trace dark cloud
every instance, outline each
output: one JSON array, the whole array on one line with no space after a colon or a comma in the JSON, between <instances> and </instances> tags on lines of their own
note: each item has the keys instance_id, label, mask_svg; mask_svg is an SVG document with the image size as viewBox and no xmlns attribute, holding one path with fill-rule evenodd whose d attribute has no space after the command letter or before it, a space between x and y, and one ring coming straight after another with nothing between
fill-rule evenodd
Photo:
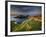
<instances>
[{"instance_id":1,"label":"dark cloud","mask_svg":"<svg viewBox=\"0 0 46 37\"><path fill-rule=\"evenodd\" d=\"M11 5L11 14L22 15L28 15L32 16L41 15L41 6L32 6L20 5Z\"/></svg>"},{"instance_id":2,"label":"dark cloud","mask_svg":"<svg viewBox=\"0 0 46 37\"><path fill-rule=\"evenodd\" d=\"M14 11L21 12L28 12L37 11L35 10L41 11L41 6L30 6L18 5L11 5L11 11L16 12Z\"/></svg>"}]
</instances>

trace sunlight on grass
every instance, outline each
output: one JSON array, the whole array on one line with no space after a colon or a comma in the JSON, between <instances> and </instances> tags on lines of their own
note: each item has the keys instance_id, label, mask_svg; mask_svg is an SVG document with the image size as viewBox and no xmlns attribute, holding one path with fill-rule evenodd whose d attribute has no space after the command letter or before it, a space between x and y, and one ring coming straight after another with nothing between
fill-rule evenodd
<instances>
[{"instance_id":1,"label":"sunlight on grass","mask_svg":"<svg viewBox=\"0 0 46 37\"><path fill-rule=\"evenodd\" d=\"M20 23L14 22L16 21L11 21L11 32L23 31L34 31L41 30L41 22L42 24L41 19L42 21L41 16L29 16L28 19L26 19Z\"/></svg>"}]
</instances>

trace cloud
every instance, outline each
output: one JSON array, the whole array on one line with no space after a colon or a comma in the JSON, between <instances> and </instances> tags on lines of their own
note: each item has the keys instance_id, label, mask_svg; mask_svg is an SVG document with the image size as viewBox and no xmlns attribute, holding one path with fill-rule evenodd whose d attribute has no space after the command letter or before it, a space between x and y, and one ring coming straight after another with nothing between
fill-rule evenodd
<instances>
[{"instance_id":1,"label":"cloud","mask_svg":"<svg viewBox=\"0 0 46 37\"><path fill-rule=\"evenodd\" d=\"M30 6L18 5L11 5L11 13L13 13L13 12L17 14L17 13L20 14L25 14L28 15L26 14L33 15L40 15L41 13L41 6Z\"/></svg>"}]
</instances>

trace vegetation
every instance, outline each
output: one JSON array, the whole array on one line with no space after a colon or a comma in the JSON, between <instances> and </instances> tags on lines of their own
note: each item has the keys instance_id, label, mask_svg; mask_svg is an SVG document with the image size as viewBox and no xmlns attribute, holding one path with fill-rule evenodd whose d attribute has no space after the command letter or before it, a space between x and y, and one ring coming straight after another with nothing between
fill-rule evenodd
<instances>
[{"instance_id":1,"label":"vegetation","mask_svg":"<svg viewBox=\"0 0 46 37\"><path fill-rule=\"evenodd\" d=\"M23 21L19 23L15 22L16 21L11 21L11 32L23 31L37 31L41 30L41 22L42 24L41 19L42 21L41 16L30 16L26 18L29 18L27 19L26 19Z\"/></svg>"}]
</instances>

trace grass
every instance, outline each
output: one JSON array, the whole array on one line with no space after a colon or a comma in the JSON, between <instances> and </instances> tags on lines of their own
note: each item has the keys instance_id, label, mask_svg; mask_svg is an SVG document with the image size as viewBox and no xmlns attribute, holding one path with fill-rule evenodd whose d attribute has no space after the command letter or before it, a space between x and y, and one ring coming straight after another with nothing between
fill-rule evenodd
<instances>
[{"instance_id":1,"label":"grass","mask_svg":"<svg viewBox=\"0 0 46 37\"><path fill-rule=\"evenodd\" d=\"M16 22L15 24L15 21L11 21L11 32L15 32L22 31L37 31L41 30L41 22L42 24L41 20L41 16L33 16L31 18L31 16L27 18L29 19L26 19L23 21L19 23Z\"/></svg>"}]
</instances>

